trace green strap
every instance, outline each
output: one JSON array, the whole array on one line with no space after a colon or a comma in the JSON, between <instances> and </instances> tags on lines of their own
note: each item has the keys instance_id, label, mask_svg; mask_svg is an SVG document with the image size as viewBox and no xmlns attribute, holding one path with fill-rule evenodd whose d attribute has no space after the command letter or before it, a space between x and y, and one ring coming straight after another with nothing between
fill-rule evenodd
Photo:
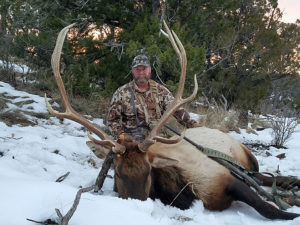
<instances>
[{"instance_id":1,"label":"green strap","mask_svg":"<svg viewBox=\"0 0 300 225\"><path fill-rule=\"evenodd\" d=\"M184 139L201 151L209 157L212 158L231 171L232 174L238 178L246 182L250 182L249 185L253 187L261 194L266 197L270 200L275 202L276 205L280 208L285 210L286 209L290 207L287 203L283 202L279 197L277 193L276 183L276 179L274 175L270 173L269 174L274 178L272 186L272 195L271 195L266 192L258 185L256 180L254 179L253 174L258 173L259 175L259 172L253 171L244 167L242 164L230 156L216 150L204 147L196 143L190 139L184 136L183 139ZM179 132L172 127L167 124L163 125L166 127L176 134L180 136L181 136L180 132Z\"/></svg>"},{"instance_id":2,"label":"green strap","mask_svg":"<svg viewBox=\"0 0 300 225\"><path fill-rule=\"evenodd\" d=\"M216 150L204 147L203 148L202 152L208 156L208 157L213 158L218 158L223 159L243 169L244 170L246 169L242 164L230 156L226 154Z\"/></svg>"},{"instance_id":3,"label":"green strap","mask_svg":"<svg viewBox=\"0 0 300 225\"><path fill-rule=\"evenodd\" d=\"M283 202L280 198L277 191L276 179L276 175L275 177L274 174L268 172L264 172L261 174L266 174L272 177L273 178L272 189L272 195L274 203L281 209L286 209L286 207L285 207Z\"/></svg>"}]
</instances>

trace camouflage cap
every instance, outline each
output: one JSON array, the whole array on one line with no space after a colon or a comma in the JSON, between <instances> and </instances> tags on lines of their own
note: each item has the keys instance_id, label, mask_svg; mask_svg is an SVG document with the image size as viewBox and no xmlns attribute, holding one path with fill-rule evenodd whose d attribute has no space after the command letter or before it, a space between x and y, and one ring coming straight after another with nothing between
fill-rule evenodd
<instances>
[{"instance_id":1,"label":"camouflage cap","mask_svg":"<svg viewBox=\"0 0 300 225\"><path fill-rule=\"evenodd\" d=\"M132 68L136 67L140 65L150 67L150 62L148 58L146 57L148 56L142 55L139 55L135 56L135 57L132 62Z\"/></svg>"}]
</instances>

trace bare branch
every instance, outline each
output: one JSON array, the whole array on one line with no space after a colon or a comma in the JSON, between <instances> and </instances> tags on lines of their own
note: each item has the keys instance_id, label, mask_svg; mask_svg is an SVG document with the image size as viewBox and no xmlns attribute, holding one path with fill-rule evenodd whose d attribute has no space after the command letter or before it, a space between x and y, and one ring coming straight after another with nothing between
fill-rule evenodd
<instances>
[{"instance_id":1,"label":"bare branch","mask_svg":"<svg viewBox=\"0 0 300 225\"><path fill-rule=\"evenodd\" d=\"M33 222L38 224L51 225L59 225L57 223L49 219L45 221L38 221L31 219L27 218L26 220L31 221L29 222Z\"/></svg>"},{"instance_id":2,"label":"bare branch","mask_svg":"<svg viewBox=\"0 0 300 225\"><path fill-rule=\"evenodd\" d=\"M95 185L94 192L98 192L102 187L105 179L107 176L108 171L111 166L112 163L114 158L116 157L116 154L114 152L110 151L107 155L104 161L100 172L99 173L98 177L97 177Z\"/></svg>"},{"instance_id":3,"label":"bare branch","mask_svg":"<svg viewBox=\"0 0 300 225\"><path fill-rule=\"evenodd\" d=\"M209 71L213 70L214 69L224 61L228 59L230 57L228 56L227 56L223 58L215 64L200 74L200 76L208 72Z\"/></svg>"},{"instance_id":4,"label":"bare branch","mask_svg":"<svg viewBox=\"0 0 300 225\"><path fill-rule=\"evenodd\" d=\"M291 136L294 133L297 126L299 122L299 119L296 117L288 117L284 115L279 115L275 116L269 117L269 121L271 125L272 131L273 140L271 141L273 142L272 144L277 147L283 147L286 142Z\"/></svg>"},{"instance_id":5,"label":"bare branch","mask_svg":"<svg viewBox=\"0 0 300 225\"><path fill-rule=\"evenodd\" d=\"M55 210L58 216L60 221L59 220L59 225L68 225L69 221L73 215L77 208L78 204L79 204L82 193L88 192L94 189L95 187L95 185L92 185L92 186L84 188L79 189L77 193L74 201L72 206L65 216L62 215L59 209L56 208Z\"/></svg>"},{"instance_id":6,"label":"bare branch","mask_svg":"<svg viewBox=\"0 0 300 225\"><path fill-rule=\"evenodd\" d=\"M222 93L221 98L220 100L223 105L225 111L227 111L228 107L228 102L224 95Z\"/></svg>"},{"instance_id":7,"label":"bare branch","mask_svg":"<svg viewBox=\"0 0 300 225\"><path fill-rule=\"evenodd\" d=\"M66 179L66 178L70 173L71 172L67 172L67 173L63 175L58 178L57 178L55 182L61 182Z\"/></svg>"},{"instance_id":8,"label":"bare branch","mask_svg":"<svg viewBox=\"0 0 300 225\"><path fill-rule=\"evenodd\" d=\"M157 60L157 59L153 61L152 67L154 68L155 72L155 73L157 77L161 83L162 84L165 86L167 86L162 80L158 73L156 66Z\"/></svg>"},{"instance_id":9,"label":"bare branch","mask_svg":"<svg viewBox=\"0 0 300 225\"><path fill-rule=\"evenodd\" d=\"M208 98L203 91L202 94L204 96L205 100L208 105L208 107L216 113L217 113L214 106L211 104Z\"/></svg>"}]
</instances>

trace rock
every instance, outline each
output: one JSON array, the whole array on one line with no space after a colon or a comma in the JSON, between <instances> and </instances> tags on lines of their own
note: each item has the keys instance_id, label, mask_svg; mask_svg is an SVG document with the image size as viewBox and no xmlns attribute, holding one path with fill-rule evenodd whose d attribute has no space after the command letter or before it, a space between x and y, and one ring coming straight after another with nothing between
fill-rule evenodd
<instances>
[{"instance_id":1,"label":"rock","mask_svg":"<svg viewBox=\"0 0 300 225\"><path fill-rule=\"evenodd\" d=\"M276 156L276 157L280 159L282 159L286 158L286 157L285 153L282 153Z\"/></svg>"}]
</instances>

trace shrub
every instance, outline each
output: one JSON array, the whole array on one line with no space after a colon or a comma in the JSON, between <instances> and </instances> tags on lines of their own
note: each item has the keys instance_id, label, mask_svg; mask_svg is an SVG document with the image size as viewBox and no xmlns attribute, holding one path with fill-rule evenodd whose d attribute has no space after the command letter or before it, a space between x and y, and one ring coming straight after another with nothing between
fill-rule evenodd
<instances>
[{"instance_id":1,"label":"shrub","mask_svg":"<svg viewBox=\"0 0 300 225\"><path fill-rule=\"evenodd\" d=\"M274 116L269 118L269 121L271 125L273 139L271 144L278 148L282 148L286 142L291 136L295 131L295 129L299 122L299 118L297 116L293 117L289 117L282 115L278 115L280 116Z\"/></svg>"}]
</instances>

